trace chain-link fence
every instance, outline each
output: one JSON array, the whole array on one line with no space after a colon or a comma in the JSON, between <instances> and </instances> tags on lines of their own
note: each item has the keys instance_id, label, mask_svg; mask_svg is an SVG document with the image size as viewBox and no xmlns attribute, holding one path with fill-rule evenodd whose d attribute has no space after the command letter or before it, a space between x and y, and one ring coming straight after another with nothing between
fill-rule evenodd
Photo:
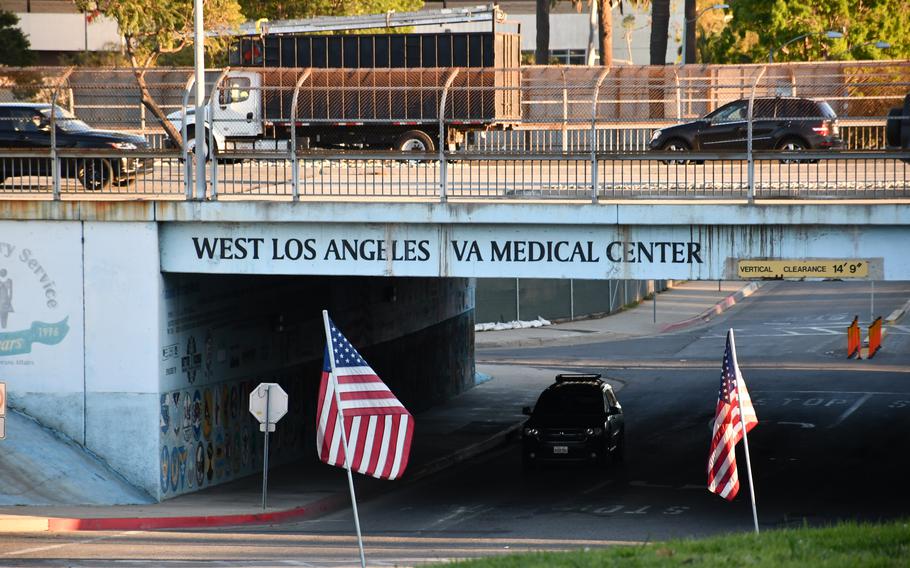
<instances>
[{"instance_id":1,"label":"chain-link fence","mask_svg":"<svg viewBox=\"0 0 910 568\"><path fill-rule=\"evenodd\" d=\"M766 65L657 67L568 67L384 69L220 69L206 74L206 117L197 119L189 106L194 78L189 69L149 69L141 78L131 70L70 68L3 69L0 77L0 123L6 135L0 137L0 173L3 193L48 192L58 196L82 191L200 197L193 187L193 159L207 157L206 195L225 198L366 196L443 198L526 197L589 199L661 197L907 196L907 153L886 151L886 122L910 89L910 62L834 62ZM22 113L37 110L48 122L29 131ZM195 149L197 124L203 129L204 149Z\"/></svg>"}]
</instances>

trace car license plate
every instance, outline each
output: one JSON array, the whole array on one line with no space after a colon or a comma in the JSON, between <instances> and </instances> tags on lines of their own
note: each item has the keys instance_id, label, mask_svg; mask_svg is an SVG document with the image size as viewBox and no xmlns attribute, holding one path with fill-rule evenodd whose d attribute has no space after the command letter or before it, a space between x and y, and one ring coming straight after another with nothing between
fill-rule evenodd
<instances>
[{"instance_id":1,"label":"car license plate","mask_svg":"<svg viewBox=\"0 0 910 568\"><path fill-rule=\"evenodd\" d=\"M568 452L568 447L566 446L554 446L553 449L553 453L556 454L567 454Z\"/></svg>"}]
</instances>

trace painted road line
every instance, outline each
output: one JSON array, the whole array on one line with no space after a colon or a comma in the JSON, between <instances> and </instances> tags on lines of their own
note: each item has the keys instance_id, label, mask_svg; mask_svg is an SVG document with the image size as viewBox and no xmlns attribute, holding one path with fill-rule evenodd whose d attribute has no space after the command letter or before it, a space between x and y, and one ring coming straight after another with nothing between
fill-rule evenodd
<instances>
[{"instance_id":1,"label":"painted road line","mask_svg":"<svg viewBox=\"0 0 910 568\"><path fill-rule=\"evenodd\" d=\"M820 327L808 327L807 329L815 330L821 332L831 335L841 335L842 333L843 332L832 329L828 329Z\"/></svg>"},{"instance_id":2,"label":"painted road line","mask_svg":"<svg viewBox=\"0 0 910 568\"><path fill-rule=\"evenodd\" d=\"M600 489L613 483L614 482L611 478L610 480L606 480L596 484L585 490L581 492L582 495L586 495L594 492Z\"/></svg>"},{"instance_id":3,"label":"painted road line","mask_svg":"<svg viewBox=\"0 0 910 568\"><path fill-rule=\"evenodd\" d=\"M852 405L846 410L841 415L835 422L828 427L829 429L833 428L837 426L841 423L862 405L866 401L873 396L873 393L867 393L859 399Z\"/></svg>"},{"instance_id":4,"label":"painted road line","mask_svg":"<svg viewBox=\"0 0 910 568\"><path fill-rule=\"evenodd\" d=\"M70 542L24 549L3 553L3 556L15 556L35 553L58 549L70 546L76 546L88 544L104 540L136 534L140 531L127 531L111 535L106 535L88 539L82 539Z\"/></svg>"},{"instance_id":5,"label":"painted road line","mask_svg":"<svg viewBox=\"0 0 910 568\"><path fill-rule=\"evenodd\" d=\"M814 429L815 427L814 423L796 422L780 421L776 424L783 425L793 425L798 426L802 429Z\"/></svg>"}]
</instances>

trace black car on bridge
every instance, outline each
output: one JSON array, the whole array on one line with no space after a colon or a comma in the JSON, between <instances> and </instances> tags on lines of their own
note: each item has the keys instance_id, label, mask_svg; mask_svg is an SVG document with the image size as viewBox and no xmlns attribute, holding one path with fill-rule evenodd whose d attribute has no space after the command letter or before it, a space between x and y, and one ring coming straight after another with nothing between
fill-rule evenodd
<instances>
[{"instance_id":1,"label":"black car on bridge","mask_svg":"<svg viewBox=\"0 0 910 568\"><path fill-rule=\"evenodd\" d=\"M827 102L795 97L755 98L753 105L753 149L786 151L821 150L837 149L843 146L836 114ZM700 119L686 123L655 130L649 144L649 149L657 151L699 151L703 152L726 151L746 151L748 126L748 99L740 99L722 106Z\"/></svg>"},{"instance_id":2,"label":"black car on bridge","mask_svg":"<svg viewBox=\"0 0 910 568\"><path fill-rule=\"evenodd\" d=\"M522 429L522 463L527 470L540 463L570 461L604 463L609 456L615 461L621 461L623 457L625 432L623 411L610 384L602 380L599 374L571 374L557 374L555 382L542 392L533 410L529 407L523 408L523 413L530 416Z\"/></svg>"},{"instance_id":3,"label":"black car on bridge","mask_svg":"<svg viewBox=\"0 0 910 568\"><path fill-rule=\"evenodd\" d=\"M37 103L1 103L0 108L0 149L27 150L48 150L51 146L51 114L54 113L55 137L56 146L61 149L85 150L84 157L66 157L61 159L60 176L66 178L75 178L88 190L101 190L109 188L113 184L123 184L153 167L153 159L124 156L123 152L147 149L147 140L142 136L121 132L95 129L60 107ZM14 151L0 157L0 184L13 177L26 177L30 185L33 177L52 175L51 158L28 155L17 155Z\"/></svg>"}]
</instances>

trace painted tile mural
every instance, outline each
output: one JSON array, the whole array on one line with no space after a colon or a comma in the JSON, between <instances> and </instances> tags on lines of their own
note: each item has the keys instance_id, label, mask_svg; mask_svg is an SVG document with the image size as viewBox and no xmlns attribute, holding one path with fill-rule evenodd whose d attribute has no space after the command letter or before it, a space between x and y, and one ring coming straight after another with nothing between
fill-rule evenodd
<instances>
[{"instance_id":1,"label":"painted tile mural","mask_svg":"<svg viewBox=\"0 0 910 568\"><path fill-rule=\"evenodd\" d=\"M161 393L159 397L160 459L160 498L165 499L261 472L263 439L258 422L248 411L249 395L260 382L278 382L288 392L291 408L270 437L270 463L276 465L300 458L304 446L302 436L306 417L300 405L306 380L274 347L278 338L260 312L269 309L268 300L253 305L244 299L255 293L260 298L274 297L265 290L253 290L248 286L230 286L228 281L209 278L202 284L196 275L169 277L165 287L166 328L162 334L161 361Z\"/></svg>"},{"instance_id":2,"label":"painted tile mural","mask_svg":"<svg viewBox=\"0 0 910 568\"><path fill-rule=\"evenodd\" d=\"M220 383L198 388L182 389L161 394L159 422L161 436L160 459L160 483L161 497L165 498L217 484L261 471L262 463L263 435L259 430L259 424L248 411L248 395L260 381L239 381ZM276 464L298 455L303 445L301 437L301 417L288 414L270 436L271 461ZM301 396L298 380L283 386L291 399Z\"/></svg>"}]
</instances>

